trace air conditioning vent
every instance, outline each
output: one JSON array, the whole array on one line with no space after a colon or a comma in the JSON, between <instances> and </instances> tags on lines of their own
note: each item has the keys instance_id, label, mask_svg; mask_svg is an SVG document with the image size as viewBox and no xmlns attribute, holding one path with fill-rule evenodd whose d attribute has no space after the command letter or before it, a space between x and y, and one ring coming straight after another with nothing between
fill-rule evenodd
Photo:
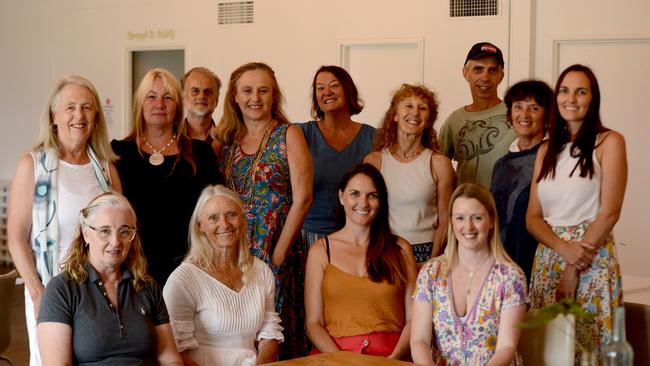
<instances>
[{"instance_id":1,"label":"air conditioning vent","mask_svg":"<svg viewBox=\"0 0 650 366\"><path fill-rule=\"evenodd\" d=\"M450 0L450 17L465 17L488 16L494 16L498 15L498 0Z\"/></svg>"},{"instance_id":2,"label":"air conditioning vent","mask_svg":"<svg viewBox=\"0 0 650 366\"><path fill-rule=\"evenodd\" d=\"M254 1L239 1L237 2L222 2L218 4L218 24L221 25L244 24L252 24L254 21Z\"/></svg>"}]
</instances>

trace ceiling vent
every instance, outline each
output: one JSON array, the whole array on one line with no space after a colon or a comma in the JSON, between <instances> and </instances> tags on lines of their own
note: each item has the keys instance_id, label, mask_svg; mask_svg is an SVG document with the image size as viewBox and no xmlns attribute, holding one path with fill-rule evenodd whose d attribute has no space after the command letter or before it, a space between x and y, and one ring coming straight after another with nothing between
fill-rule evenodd
<instances>
[{"instance_id":1,"label":"ceiling vent","mask_svg":"<svg viewBox=\"0 0 650 366\"><path fill-rule=\"evenodd\" d=\"M498 0L450 0L450 17L454 18L461 17L491 16L495 16L498 15Z\"/></svg>"},{"instance_id":2,"label":"ceiling vent","mask_svg":"<svg viewBox=\"0 0 650 366\"><path fill-rule=\"evenodd\" d=\"M248 24L252 24L254 21L254 1L238 1L236 2L224 2L218 3L218 24L221 25Z\"/></svg>"}]
</instances>

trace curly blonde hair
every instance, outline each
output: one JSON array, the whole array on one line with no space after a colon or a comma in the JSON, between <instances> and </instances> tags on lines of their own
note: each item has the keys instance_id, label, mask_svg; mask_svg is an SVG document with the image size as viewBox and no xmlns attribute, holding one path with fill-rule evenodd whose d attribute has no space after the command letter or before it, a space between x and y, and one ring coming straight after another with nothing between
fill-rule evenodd
<instances>
[{"instance_id":1,"label":"curly blonde hair","mask_svg":"<svg viewBox=\"0 0 650 366\"><path fill-rule=\"evenodd\" d=\"M61 270L74 280L80 283L85 282L88 278L88 274L85 268L88 262L88 254L89 250L83 235L83 230L84 226L88 226L91 221L93 216L99 209L109 207L126 209L131 213L135 225L136 219L136 214L128 200L121 194L114 192L106 192L93 199L85 208L80 211L79 218L79 223L75 230L75 234L68 253L61 265ZM146 283L154 280L147 274L147 263L143 253L141 241L137 233L132 241L126 258L122 266L128 270L132 277L132 283L137 292L143 290Z\"/></svg>"},{"instance_id":2,"label":"curly blonde hair","mask_svg":"<svg viewBox=\"0 0 650 366\"><path fill-rule=\"evenodd\" d=\"M404 83L394 94L389 108L386 112L383 119L375 141L374 150L379 151L385 148L391 148L397 141L397 132L398 128L397 124L394 120L399 103L407 97L417 97L421 99L428 105L430 113L421 137L421 142L423 147L431 149L435 152L439 151L437 136L436 132L433 126L438 116L439 101L433 92L423 85L413 85Z\"/></svg>"}]
</instances>

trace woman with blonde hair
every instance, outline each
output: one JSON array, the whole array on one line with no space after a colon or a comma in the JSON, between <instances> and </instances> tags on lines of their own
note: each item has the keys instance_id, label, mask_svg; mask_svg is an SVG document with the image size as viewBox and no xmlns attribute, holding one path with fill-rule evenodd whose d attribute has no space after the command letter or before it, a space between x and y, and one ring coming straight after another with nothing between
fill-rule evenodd
<instances>
[{"instance_id":1,"label":"woman with blonde hair","mask_svg":"<svg viewBox=\"0 0 650 366\"><path fill-rule=\"evenodd\" d=\"M125 195L132 203L140 219L144 253L149 265L150 273L159 285L163 286L168 276L181 261L187 252L187 228L194 204L205 185L223 182L218 170L214 153L207 143L192 139L188 136L186 122L183 116L181 91L179 83L167 70L157 68L149 71L143 78L134 95L132 131L124 140L113 140L111 145L120 158L116 165L122 179Z\"/></svg>"},{"instance_id":2,"label":"woman with blonde hair","mask_svg":"<svg viewBox=\"0 0 650 366\"><path fill-rule=\"evenodd\" d=\"M250 255L246 235L246 216L242 203L237 194L223 186L207 186L199 198L190 222L190 251L184 262L172 273L164 289L164 295L170 314L176 342L186 365L251 365L277 360L278 345L283 339L279 318L274 308L274 280L270 268L258 258Z\"/></svg>"},{"instance_id":3,"label":"woman with blonde hair","mask_svg":"<svg viewBox=\"0 0 650 366\"><path fill-rule=\"evenodd\" d=\"M121 191L121 184L113 163L116 158L108 142L108 133L106 123L98 93L90 81L80 76L70 75L58 80L50 94L40 120L40 131L35 145L32 150L24 155L18 163L9 196L8 225L8 246L17 269L25 282L25 314L30 345L30 366L41 365L36 336L36 317L44 287L59 271L59 262L66 254L72 239L78 213L91 199L102 192L112 190Z\"/></svg>"},{"instance_id":4,"label":"woman with blonde hair","mask_svg":"<svg viewBox=\"0 0 650 366\"><path fill-rule=\"evenodd\" d=\"M147 267L136 228L136 218L134 210L124 196L116 193L104 193L91 201L79 214L79 224L68 255L62 264L62 273L49 282L42 300L38 320L38 338L42 358L45 365L127 364L183 365L181 359L174 345L169 319L160 289L147 274Z\"/></svg>"},{"instance_id":5,"label":"woman with blonde hair","mask_svg":"<svg viewBox=\"0 0 650 366\"><path fill-rule=\"evenodd\" d=\"M225 176L227 186L238 193L243 202L248 222L248 242L251 253L269 265L276 278L276 290L275 305L284 322L286 342L281 346L281 359L304 355L306 348L304 335L302 298L304 273L305 251L298 240L302 223L312 202L312 167L311 158L303 136L298 126L289 123L282 108L283 97L272 69L264 63L252 62L238 67L231 75L224 101L224 114L216 129L214 147L220 159L220 168ZM284 306L285 299L289 302Z\"/></svg>"},{"instance_id":6,"label":"woman with blonde hair","mask_svg":"<svg viewBox=\"0 0 650 366\"><path fill-rule=\"evenodd\" d=\"M456 184L456 177L449 158L439 153L436 133L433 126L438 114L438 101L434 93L424 86L403 84L394 94L389 108L386 112L375 143L375 151L366 156L364 162L370 163L381 171L389 191L390 224L393 233L405 239L412 245L417 263L421 265L427 260L440 254L444 248L445 231L447 224L447 211L449 199Z\"/></svg>"},{"instance_id":7,"label":"woman with blonde hair","mask_svg":"<svg viewBox=\"0 0 650 366\"><path fill-rule=\"evenodd\" d=\"M455 190L450 201L448 237L447 246L443 255L429 260L420 271L413 299L412 322L410 342L414 362L425 365L455 364L470 365L507 365L521 362L516 350L521 330L514 326L523 320L526 309L526 281L522 270L510 259L502 245L499 236L498 217L494 201L489 191L480 185L472 183L464 183Z\"/></svg>"}]
</instances>

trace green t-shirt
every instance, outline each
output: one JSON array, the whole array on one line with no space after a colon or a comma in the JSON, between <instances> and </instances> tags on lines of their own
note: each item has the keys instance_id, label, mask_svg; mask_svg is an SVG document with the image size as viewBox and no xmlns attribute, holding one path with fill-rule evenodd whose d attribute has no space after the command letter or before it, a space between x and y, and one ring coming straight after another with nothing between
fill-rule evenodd
<instances>
[{"instance_id":1,"label":"green t-shirt","mask_svg":"<svg viewBox=\"0 0 650 366\"><path fill-rule=\"evenodd\" d=\"M458 162L457 171L459 185L465 182L476 182L489 189L491 181L494 163L508 152L509 147L516 137L516 133L506 120L506 105L502 102L495 106L481 112L466 112L464 106L450 114L440 130L440 141L441 152L450 158Z\"/></svg>"}]
</instances>

